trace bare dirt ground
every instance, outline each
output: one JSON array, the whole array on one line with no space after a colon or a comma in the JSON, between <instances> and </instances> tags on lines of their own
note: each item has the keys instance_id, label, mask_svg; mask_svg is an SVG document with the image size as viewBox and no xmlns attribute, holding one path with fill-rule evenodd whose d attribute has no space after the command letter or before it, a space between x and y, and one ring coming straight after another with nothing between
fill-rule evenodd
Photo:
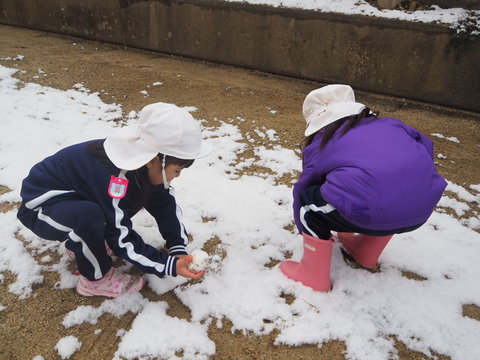
<instances>
[{"instance_id":1,"label":"bare dirt ground","mask_svg":"<svg viewBox=\"0 0 480 360\"><path fill-rule=\"evenodd\" d=\"M104 102L122 104L125 114L132 110L138 111L147 104L159 101L175 103L180 106L196 106L195 117L205 119L211 124L239 117L247 120L241 124L243 132L259 125L276 130L283 146L296 149L303 139L304 121L301 115L301 105L306 94L323 84L150 52L24 29L0 25L0 59L25 55L22 61L0 60L1 65L17 68L23 72L16 75L22 80L65 90L71 89L74 84L81 83L87 88L100 93ZM40 353L46 359L59 359L54 347L60 338L69 335L77 336L84 345L71 359L111 359L119 342L117 329L129 329L135 315L128 314L119 318L104 314L97 325L85 324L69 329L62 327L63 316L80 305L99 306L104 299L81 297L73 290L54 290L53 286L58 279L56 273L45 273L45 282L34 288L35 295L22 301L7 291L14 278L14 274L4 273L5 280L0 286L0 299L6 309L0 312L0 359L31 359ZM361 92L357 92L357 99L382 114L399 118L426 134L439 133L449 137L458 137L460 144L430 135L434 142L436 154L444 154L447 159L437 159L439 171L449 180L464 187L480 183L480 114L406 100ZM212 359L345 359L341 352L346 348L342 342L330 342L319 348L315 346L302 346L294 348L273 345L275 334L260 338L232 332L226 321L222 330L212 326L208 335L216 343L217 353ZM145 288L141 293L152 300L166 301L170 306L169 315L189 319L189 311L172 292L159 296ZM428 359L425 355L409 350L404 344L397 342L397 348L401 360ZM474 305L463 308L465 315L480 321L480 309ZM0 209L4 212L14 208L16 204L2 203ZM156 81L163 82L162 86L146 88ZM94 334L97 328L104 329L100 335ZM9 191L0 185L0 193ZM148 96L141 94L141 90L148 90ZM439 359L448 359L439 353ZM271 108L278 112L272 115ZM267 140L259 138L257 143Z\"/></svg>"}]
</instances>

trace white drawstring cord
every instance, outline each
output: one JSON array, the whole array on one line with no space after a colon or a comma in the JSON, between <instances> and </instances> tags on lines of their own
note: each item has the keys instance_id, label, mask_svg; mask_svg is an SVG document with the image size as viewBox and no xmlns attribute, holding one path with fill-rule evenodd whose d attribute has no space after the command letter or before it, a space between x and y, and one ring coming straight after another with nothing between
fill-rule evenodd
<instances>
[{"instance_id":1,"label":"white drawstring cord","mask_svg":"<svg viewBox=\"0 0 480 360\"><path fill-rule=\"evenodd\" d=\"M166 164L166 155L163 154L162 163L162 175L164 188L167 189L169 188L169 181L168 183L165 170Z\"/></svg>"}]
</instances>

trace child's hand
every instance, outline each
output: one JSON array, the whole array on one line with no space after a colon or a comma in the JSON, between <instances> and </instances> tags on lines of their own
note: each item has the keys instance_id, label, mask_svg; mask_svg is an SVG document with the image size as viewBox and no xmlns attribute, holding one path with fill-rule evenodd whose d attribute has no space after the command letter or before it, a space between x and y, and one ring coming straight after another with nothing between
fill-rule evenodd
<instances>
[{"instance_id":1,"label":"child's hand","mask_svg":"<svg viewBox=\"0 0 480 360\"><path fill-rule=\"evenodd\" d=\"M179 258L176 264L176 269L177 275L180 275L187 278L197 279L204 275L204 271L200 271L196 273L195 273L188 269L188 266L193 259L193 255L178 255L177 257Z\"/></svg>"}]
</instances>

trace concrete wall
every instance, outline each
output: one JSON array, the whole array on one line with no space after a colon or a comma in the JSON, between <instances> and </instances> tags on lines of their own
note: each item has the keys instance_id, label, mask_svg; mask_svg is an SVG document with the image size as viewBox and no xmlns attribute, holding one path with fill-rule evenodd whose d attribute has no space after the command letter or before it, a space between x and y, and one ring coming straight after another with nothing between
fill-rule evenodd
<instances>
[{"instance_id":1,"label":"concrete wall","mask_svg":"<svg viewBox=\"0 0 480 360\"><path fill-rule=\"evenodd\" d=\"M433 24L413 23L367 17L324 13L209 0L0 0L0 23L20 26L174 54L329 83L346 83L357 89L409 98L471 110L480 111L480 39L453 42L457 47L450 45L452 38L446 27Z\"/></svg>"}]
</instances>

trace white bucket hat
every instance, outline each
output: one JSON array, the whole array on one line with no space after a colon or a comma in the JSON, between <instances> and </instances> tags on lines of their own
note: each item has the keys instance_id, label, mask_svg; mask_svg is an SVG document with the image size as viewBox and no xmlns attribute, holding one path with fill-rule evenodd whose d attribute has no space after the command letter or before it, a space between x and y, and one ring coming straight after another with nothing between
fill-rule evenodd
<instances>
[{"instance_id":1,"label":"white bucket hat","mask_svg":"<svg viewBox=\"0 0 480 360\"><path fill-rule=\"evenodd\" d=\"M307 124L305 135L308 136L316 132L326 126L336 121L345 117L360 114L366 105L355 102L355 98L353 90L349 85L333 84L312 91L307 95L303 104L303 115Z\"/></svg>"},{"instance_id":2,"label":"white bucket hat","mask_svg":"<svg viewBox=\"0 0 480 360\"><path fill-rule=\"evenodd\" d=\"M173 104L163 103L155 103L146 106L141 110L138 124L125 126L106 138L104 146L107 155L114 165L121 169L128 170L138 169L154 158L158 153L186 160L193 160L207 155L212 150L203 142L199 123L185 110L180 108Z\"/></svg>"}]
</instances>

